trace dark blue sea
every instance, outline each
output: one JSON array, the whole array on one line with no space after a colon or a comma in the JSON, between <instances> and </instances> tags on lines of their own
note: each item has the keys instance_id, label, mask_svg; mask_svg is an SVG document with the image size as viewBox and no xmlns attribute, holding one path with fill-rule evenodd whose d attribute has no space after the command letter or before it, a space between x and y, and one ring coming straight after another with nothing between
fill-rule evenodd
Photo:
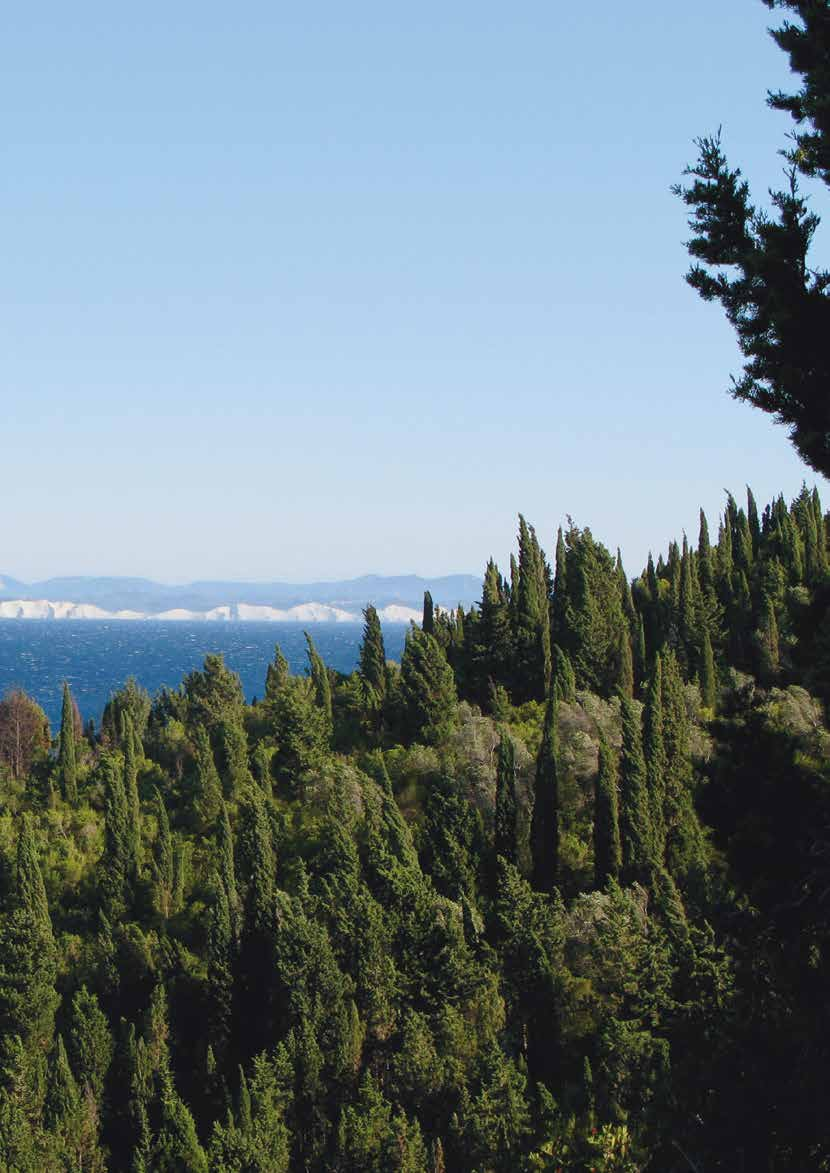
<instances>
[{"instance_id":1,"label":"dark blue sea","mask_svg":"<svg viewBox=\"0 0 830 1173\"><path fill-rule=\"evenodd\" d=\"M60 722L62 682L67 679L85 721L92 716L98 726L107 698L132 675L152 694L163 686L177 687L187 673L201 666L207 653L223 653L226 663L239 674L248 701L263 695L267 664L272 660L277 641L295 674L307 668L304 625L291 623L221 622L84 621L0 620L0 696L12 687L21 687L44 708L54 732ZM356 667L362 635L362 623L315 623L306 625L323 659L331 667L348 674ZM402 623L383 627L387 658L400 660L407 627Z\"/></svg>"}]
</instances>

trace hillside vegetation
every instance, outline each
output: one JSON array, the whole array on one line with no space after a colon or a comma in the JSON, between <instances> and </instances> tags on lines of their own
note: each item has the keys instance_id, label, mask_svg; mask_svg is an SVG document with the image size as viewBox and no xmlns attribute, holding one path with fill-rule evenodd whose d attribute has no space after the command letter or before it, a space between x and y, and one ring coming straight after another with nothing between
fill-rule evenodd
<instances>
[{"instance_id":1,"label":"hillside vegetation","mask_svg":"<svg viewBox=\"0 0 830 1173\"><path fill-rule=\"evenodd\" d=\"M587 528L559 533L551 565L530 525L520 518L517 555L504 572L489 562L479 605L445 612L426 597L422 625L411 627L400 665L387 663L377 611L367 607L359 670L347 677L328 670L308 636L308 674L292 676L278 647L260 700L247 706L237 677L214 655L176 689L151 698L132 680L111 698L98 728L83 723L67 687L60 731L54 742L38 705L19 691L0 701L0 1168L35 1173L57 1170L204 1171L656 1171L830 1169L830 1114L827 1109L830 852L830 740L824 720L830 693L830 583L825 519L817 493L805 489L792 504L727 501L716 535L701 514L698 543L675 543L634 580Z\"/></svg>"}]
</instances>

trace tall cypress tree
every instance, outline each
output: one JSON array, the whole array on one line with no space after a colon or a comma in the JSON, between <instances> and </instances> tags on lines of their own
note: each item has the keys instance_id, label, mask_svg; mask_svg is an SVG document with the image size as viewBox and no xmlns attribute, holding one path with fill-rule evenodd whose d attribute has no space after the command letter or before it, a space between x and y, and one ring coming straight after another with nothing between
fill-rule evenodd
<instances>
[{"instance_id":1,"label":"tall cypress tree","mask_svg":"<svg viewBox=\"0 0 830 1173\"><path fill-rule=\"evenodd\" d=\"M567 645L567 554L561 525L557 532L553 594L551 609L551 640L563 646Z\"/></svg>"},{"instance_id":2,"label":"tall cypress tree","mask_svg":"<svg viewBox=\"0 0 830 1173\"><path fill-rule=\"evenodd\" d=\"M140 867L141 855L141 817L138 787L138 764L132 719L126 710L122 715L122 742L124 757L124 790L128 809L129 831L130 866L133 877L137 876Z\"/></svg>"},{"instance_id":3,"label":"tall cypress tree","mask_svg":"<svg viewBox=\"0 0 830 1173\"><path fill-rule=\"evenodd\" d=\"M236 1003L237 1042L244 1057L261 1051L272 1034L274 1025L276 918L275 895L275 858L272 832L265 801L259 791L251 787L240 807L238 851L239 872L244 891L244 910L238 955L238 980L233 984ZM250 1015L250 1006L257 1006L257 1016Z\"/></svg>"},{"instance_id":4,"label":"tall cypress tree","mask_svg":"<svg viewBox=\"0 0 830 1173\"><path fill-rule=\"evenodd\" d=\"M594 844L595 883L598 888L604 888L609 879L617 879L622 860L618 810L618 782L615 758L604 737L600 737L598 771L595 786L593 838Z\"/></svg>"},{"instance_id":5,"label":"tall cypress tree","mask_svg":"<svg viewBox=\"0 0 830 1173\"><path fill-rule=\"evenodd\" d=\"M103 775L104 791L105 842L100 864L101 874L98 886L102 901L102 907L110 920L117 920L122 917L131 901L132 894L130 881L133 871L132 833L130 814L124 787L123 771L111 753L102 757L101 768Z\"/></svg>"},{"instance_id":6,"label":"tall cypress tree","mask_svg":"<svg viewBox=\"0 0 830 1173\"><path fill-rule=\"evenodd\" d=\"M769 593L765 591L762 596L761 607L761 618L757 634L760 674L765 681L769 681L777 676L780 666L780 653L778 627L774 603Z\"/></svg>"},{"instance_id":7,"label":"tall cypress tree","mask_svg":"<svg viewBox=\"0 0 830 1173\"><path fill-rule=\"evenodd\" d=\"M618 638L619 680L619 692L629 698L633 698L634 690L634 672L633 657L630 636L626 626L622 625L619 629Z\"/></svg>"},{"instance_id":8,"label":"tall cypress tree","mask_svg":"<svg viewBox=\"0 0 830 1173\"><path fill-rule=\"evenodd\" d=\"M518 594L515 613L516 662L514 668L513 690L519 700L542 699L546 694L550 678L551 656L550 614L548 592L548 569L533 527L528 525L524 517L519 515L519 528Z\"/></svg>"},{"instance_id":9,"label":"tall cypress tree","mask_svg":"<svg viewBox=\"0 0 830 1173\"><path fill-rule=\"evenodd\" d=\"M193 734L194 750L196 765L196 788L195 805L198 816L205 825L212 825L219 815L223 796L221 784L209 738L206 728L201 724L196 726Z\"/></svg>"},{"instance_id":10,"label":"tall cypress tree","mask_svg":"<svg viewBox=\"0 0 830 1173\"><path fill-rule=\"evenodd\" d=\"M174 884L174 857L173 842L165 804L159 788L154 789L154 805L158 829L153 851L153 884L156 909L162 917L166 918L170 916L172 909L172 899Z\"/></svg>"},{"instance_id":11,"label":"tall cypress tree","mask_svg":"<svg viewBox=\"0 0 830 1173\"><path fill-rule=\"evenodd\" d=\"M654 858L658 861L662 859L665 848L665 830L664 811L666 787L666 772L667 764L663 733L662 680L662 659L659 654L655 660L654 668L647 692L644 713L644 746L649 815L652 829Z\"/></svg>"},{"instance_id":12,"label":"tall cypress tree","mask_svg":"<svg viewBox=\"0 0 830 1173\"><path fill-rule=\"evenodd\" d=\"M541 743L536 766L534 803L531 827L531 840L534 882L536 889L552 894L557 882L559 865L560 801L557 755L557 714L556 689L550 688L545 714Z\"/></svg>"},{"instance_id":13,"label":"tall cypress tree","mask_svg":"<svg viewBox=\"0 0 830 1173\"><path fill-rule=\"evenodd\" d=\"M826 574L828 567L826 532L825 521L819 494L817 489L814 485L811 496L811 502L815 520L817 539L817 548L818 566L821 577Z\"/></svg>"},{"instance_id":14,"label":"tall cypress tree","mask_svg":"<svg viewBox=\"0 0 830 1173\"><path fill-rule=\"evenodd\" d=\"M16 863L16 892L19 905L43 931L51 939L52 927L46 891L39 862L37 844L30 816L24 814L21 818L17 842Z\"/></svg>"},{"instance_id":15,"label":"tall cypress tree","mask_svg":"<svg viewBox=\"0 0 830 1173\"><path fill-rule=\"evenodd\" d=\"M278 642L275 646L274 660L267 666L265 688L265 700L270 703L274 702L290 675L289 665L279 646Z\"/></svg>"},{"instance_id":16,"label":"tall cypress tree","mask_svg":"<svg viewBox=\"0 0 830 1173\"><path fill-rule=\"evenodd\" d=\"M96 1103L100 1105L105 1081L113 1056L113 1041L106 1015L100 1007L97 996L88 990L86 986L81 986L74 995L70 1011L67 1041L73 1067L82 1090L88 1088Z\"/></svg>"},{"instance_id":17,"label":"tall cypress tree","mask_svg":"<svg viewBox=\"0 0 830 1173\"><path fill-rule=\"evenodd\" d=\"M248 739L242 720L234 716L221 720L218 727L220 745L220 756L224 786L224 792L232 796L239 795L252 780L248 760Z\"/></svg>"},{"instance_id":18,"label":"tall cypress tree","mask_svg":"<svg viewBox=\"0 0 830 1173\"><path fill-rule=\"evenodd\" d=\"M224 800L221 805L221 813L217 825L216 852L217 871L227 897L230 917L235 936L238 932L239 924L240 904L236 879L233 836L227 809Z\"/></svg>"},{"instance_id":19,"label":"tall cypress tree","mask_svg":"<svg viewBox=\"0 0 830 1173\"><path fill-rule=\"evenodd\" d=\"M494 847L496 855L501 855L515 865L517 853L517 809L515 787L515 753L512 739L506 734L502 734L498 748L495 811Z\"/></svg>"},{"instance_id":20,"label":"tall cypress tree","mask_svg":"<svg viewBox=\"0 0 830 1173\"><path fill-rule=\"evenodd\" d=\"M312 638L308 632L304 632L307 648L311 679L317 706L324 715L325 726L329 738L333 728L333 717L331 689L328 671L325 664L315 646Z\"/></svg>"},{"instance_id":21,"label":"tall cypress tree","mask_svg":"<svg viewBox=\"0 0 830 1173\"><path fill-rule=\"evenodd\" d=\"M640 882L647 883L652 870L654 838L650 818L645 761L643 755L640 723L633 703L626 698L622 698L622 750L620 764L621 783L619 816L623 864L621 876L624 883Z\"/></svg>"},{"instance_id":22,"label":"tall cypress tree","mask_svg":"<svg viewBox=\"0 0 830 1173\"><path fill-rule=\"evenodd\" d=\"M757 505L753 494L751 488L747 485L746 489L747 493L747 519L751 542L753 558L756 557L759 551L761 539L761 529Z\"/></svg>"},{"instance_id":23,"label":"tall cypress tree","mask_svg":"<svg viewBox=\"0 0 830 1173\"><path fill-rule=\"evenodd\" d=\"M217 871L211 885L214 895L208 918L207 947L207 1043L211 1048L216 1062L221 1070L225 1070L232 1036L234 944L234 934L230 909L224 882Z\"/></svg>"},{"instance_id":24,"label":"tall cypress tree","mask_svg":"<svg viewBox=\"0 0 830 1173\"><path fill-rule=\"evenodd\" d=\"M576 679L569 656L556 644L552 650L552 654L554 667L553 686L558 693L559 699L568 703L573 703L576 698Z\"/></svg>"},{"instance_id":25,"label":"tall cypress tree","mask_svg":"<svg viewBox=\"0 0 830 1173\"><path fill-rule=\"evenodd\" d=\"M17 1034L28 1087L32 1078L38 1079L38 1060L50 1044L54 1028L54 1017L59 999L55 989L57 970L57 956L45 888L39 864L36 839L28 815L20 821L16 850L16 881L13 897L0 917L0 1039L3 1048L4 1088L14 1067L15 1037Z\"/></svg>"},{"instance_id":26,"label":"tall cypress tree","mask_svg":"<svg viewBox=\"0 0 830 1173\"><path fill-rule=\"evenodd\" d=\"M637 612L637 620L636 633L633 650L633 657L635 680L638 696L647 674L647 652L644 621L642 613Z\"/></svg>"},{"instance_id":27,"label":"tall cypress tree","mask_svg":"<svg viewBox=\"0 0 830 1173\"><path fill-rule=\"evenodd\" d=\"M681 567L679 601L679 623L680 645L684 661L691 675L695 668L696 651L698 644L698 626L695 602L695 593L692 568L692 557L684 534Z\"/></svg>"},{"instance_id":28,"label":"tall cypress tree","mask_svg":"<svg viewBox=\"0 0 830 1173\"><path fill-rule=\"evenodd\" d=\"M407 738L432 743L439 741L457 723L457 693L452 671L440 646L435 638L412 625L408 631L401 661L400 690Z\"/></svg>"},{"instance_id":29,"label":"tall cypress tree","mask_svg":"<svg viewBox=\"0 0 830 1173\"><path fill-rule=\"evenodd\" d=\"M474 671L478 697L483 704L488 700L490 682L502 684L508 682L512 668L513 638L507 590L495 563L491 557L485 570L477 631L477 645L474 652Z\"/></svg>"},{"instance_id":30,"label":"tall cypress tree","mask_svg":"<svg viewBox=\"0 0 830 1173\"><path fill-rule=\"evenodd\" d=\"M62 793L69 805L76 805L78 797L77 784L77 770L75 736L74 707L68 683L65 681L63 685L63 696L59 751L59 770Z\"/></svg>"},{"instance_id":31,"label":"tall cypress tree","mask_svg":"<svg viewBox=\"0 0 830 1173\"><path fill-rule=\"evenodd\" d=\"M359 656L359 670L364 683L378 701L382 701L386 691L386 655L381 625L377 609L370 603L363 611L364 621L363 636Z\"/></svg>"},{"instance_id":32,"label":"tall cypress tree","mask_svg":"<svg viewBox=\"0 0 830 1173\"><path fill-rule=\"evenodd\" d=\"M708 526L707 520L704 511L700 508L700 524L698 544L698 570L701 588L704 596L714 596L714 573Z\"/></svg>"},{"instance_id":33,"label":"tall cypress tree","mask_svg":"<svg viewBox=\"0 0 830 1173\"><path fill-rule=\"evenodd\" d=\"M713 711L716 705L717 689L717 683L713 652L708 626L704 626L702 636L700 680L701 696L704 707Z\"/></svg>"},{"instance_id":34,"label":"tall cypress tree","mask_svg":"<svg viewBox=\"0 0 830 1173\"><path fill-rule=\"evenodd\" d=\"M423 603L422 624L422 629L426 634L435 635L435 624L433 600L430 591L424 591Z\"/></svg>"}]
</instances>

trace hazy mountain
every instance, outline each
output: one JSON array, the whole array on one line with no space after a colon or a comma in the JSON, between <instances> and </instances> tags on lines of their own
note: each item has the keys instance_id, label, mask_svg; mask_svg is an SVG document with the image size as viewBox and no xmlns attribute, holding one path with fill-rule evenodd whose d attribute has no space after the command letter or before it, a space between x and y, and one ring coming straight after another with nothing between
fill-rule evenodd
<instances>
[{"instance_id":1,"label":"hazy mountain","mask_svg":"<svg viewBox=\"0 0 830 1173\"><path fill-rule=\"evenodd\" d=\"M244 604L285 609L309 603L317 603L354 610L372 602L379 608L391 606L420 607L426 590L430 591L436 604L449 608L461 603L468 607L481 597L481 579L471 575L456 575L428 578L412 575L392 576L366 575L355 579L307 583L252 583L205 581L181 585L167 585L140 578L65 576L27 584L7 576L0 577L0 600L59 600L72 603L93 605L107 611L131 610L154 614L175 609L202 611L235 604Z\"/></svg>"}]
</instances>

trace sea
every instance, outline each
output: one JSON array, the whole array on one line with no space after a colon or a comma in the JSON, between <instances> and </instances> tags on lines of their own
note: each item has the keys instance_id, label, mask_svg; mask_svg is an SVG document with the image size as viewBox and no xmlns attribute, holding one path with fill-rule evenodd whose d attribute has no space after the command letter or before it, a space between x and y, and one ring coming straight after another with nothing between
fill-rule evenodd
<instances>
[{"instance_id":1,"label":"sea","mask_svg":"<svg viewBox=\"0 0 830 1173\"><path fill-rule=\"evenodd\" d=\"M247 701L263 696L266 670L278 642L294 674L305 672L308 665L304 630L308 630L327 666L347 674L357 667L363 623L318 622L308 625L270 622L60 621L14 619L0 622L0 697L12 688L21 688L44 709L54 733L60 724L63 680L68 682L85 723L91 717L98 727L106 701L132 675L152 696L163 687L176 688L188 672L201 667L208 653L222 653L228 666L239 674ZM403 649L407 624L385 624L383 630L387 659L399 660Z\"/></svg>"}]
</instances>

